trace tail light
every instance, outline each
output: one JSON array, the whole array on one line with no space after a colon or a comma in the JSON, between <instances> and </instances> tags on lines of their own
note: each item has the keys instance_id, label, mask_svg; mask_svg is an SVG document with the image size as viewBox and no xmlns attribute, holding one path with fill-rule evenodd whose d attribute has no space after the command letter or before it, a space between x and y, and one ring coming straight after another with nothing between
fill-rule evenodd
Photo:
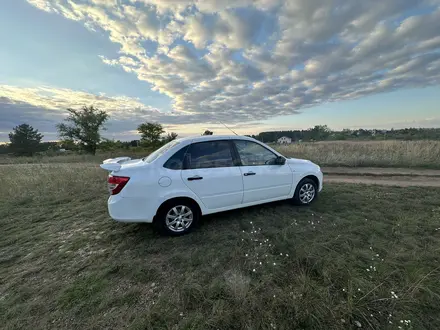
<instances>
[{"instance_id":1,"label":"tail light","mask_svg":"<svg viewBox=\"0 0 440 330\"><path fill-rule=\"evenodd\" d=\"M115 195L119 193L124 187L128 182L130 178L129 177L115 176L110 175L108 178L108 187L111 194L111 195Z\"/></svg>"}]
</instances>

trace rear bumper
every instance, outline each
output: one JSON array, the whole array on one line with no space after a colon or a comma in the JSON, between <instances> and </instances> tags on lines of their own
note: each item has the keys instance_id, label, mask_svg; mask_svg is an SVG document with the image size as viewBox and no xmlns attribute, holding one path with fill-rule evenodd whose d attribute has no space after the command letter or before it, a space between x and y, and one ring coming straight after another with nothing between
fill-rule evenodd
<instances>
[{"instance_id":1,"label":"rear bumper","mask_svg":"<svg viewBox=\"0 0 440 330\"><path fill-rule=\"evenodd\" d=\"M152 223L157 210L155 205L150 201L144 198L133 198L121 197L118 195L114 195L109 197L108 202L108 211L111 218L119 222L134 223Z\"/></svg>"}]
</instances>

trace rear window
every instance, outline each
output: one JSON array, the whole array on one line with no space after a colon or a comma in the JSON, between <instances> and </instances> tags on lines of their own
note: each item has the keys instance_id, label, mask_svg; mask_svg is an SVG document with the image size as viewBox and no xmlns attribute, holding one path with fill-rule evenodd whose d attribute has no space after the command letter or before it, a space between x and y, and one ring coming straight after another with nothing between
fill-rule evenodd
<instances>
[{"instance_id":1,"label":"rear window","mask_svg":"<svg viewBox=\"0 0 440 330\"><path fill-rule=\"evenodd\" d=\"M161 156L166 152L181 142L177 141L173 140L175 141L171 141L155 151L148 156L143 159L146 163L150 163L155 160Z\"/></svg>"},{"instance_id":2,"label":"rear window","mask_svg":"<svg viewBox=\"0 0 440 330\"><path fill-rule=\"evenodd\" d=\"M186 152L189 146L185 146L178 151L172 156L168 159L164 165L164 167L173 170L179 170L183 169L184 157Z\"/></svg>"}]
</instances>

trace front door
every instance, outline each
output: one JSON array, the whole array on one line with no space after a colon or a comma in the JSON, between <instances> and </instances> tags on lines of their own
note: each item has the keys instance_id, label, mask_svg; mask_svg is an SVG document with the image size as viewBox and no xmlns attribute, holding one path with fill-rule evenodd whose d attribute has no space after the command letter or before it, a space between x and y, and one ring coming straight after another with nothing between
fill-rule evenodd
<instances>
[{"instance_id":1,"label":"front door","mask_svg":"<svg viewBox=\"0 0 440 330\"><path fill-rule=\"evenodd\" d=\"M195 143L190 145L185 156L184 168L182 171L182 179L187 186L194 192L208 209L218 209L232 207L241 204L243 196L243 183L242 174L239 167L234 165L230 140L215 140Z\"/></svg>"},{"instance_id":2,"label":"front door","mask_svg":"<svg viewBox=\"0 0 440 330\"><path fill-rule=\"evenodd\" d=\"M243 204L259 201L287 198L291 190L293 179L293 174L290 168L287 164L281 165L275 165L276 154L256 142L243 140L234 140L242 165L240 168L242 173L244 189Z\"/></svg>"}]
</instances>

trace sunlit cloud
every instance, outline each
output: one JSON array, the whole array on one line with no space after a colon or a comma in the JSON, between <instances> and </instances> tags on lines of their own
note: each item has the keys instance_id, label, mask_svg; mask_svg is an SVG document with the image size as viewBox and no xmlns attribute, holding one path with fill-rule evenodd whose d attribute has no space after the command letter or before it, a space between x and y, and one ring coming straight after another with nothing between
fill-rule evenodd
<instances>
[{"instance_id":1,"label":"sunlit cloud","mask_svg":"<svg viewBox=\"0 0 440 330\"><path fill-rule=\"evenodd\" d=\"M171 98L171 113L152 107L138 99L121 96L96 95L84 92L53 87L26 88L0 86L0 96L5 104L26 104L30 107L55 110L93 104L110 112L115 119L121 120L120 128L129 130L128 125L145 119L161 121L166 125L215 123L220 121L234 125L251 122L258 122L282 115L298 114L308 108L325 103L355 99L370 95L402 89L440 84L440 0L390 0L379 2L371 0L362 1L336 0L323 1L305 0L171 0L167 1L155 0L27 0L35 7L52 15L59 15L84 26L94 33L103 34L120 49L115 54L97 54L105 64L115 68L121 68L141 81L148 82L152 89Z\"/></svg>"},{"instance_id":2,"label":"sunlit cloud","mask_svg":"<svg viewBox=\"0 0 440 330\"><path fill-rule=\"evenodd\" d=\"M413 1L391 0L385 2L334 0L325 2L304 0L286 1L265 0L253 1L177 0L171 1L141 0L119 1L27 0L36 7L81 22L87 27L107 32L110 40L120 46L120 51L111 58L101 56L104 63L120 67L152 85L152 89L172 97L174 111L199 116L201 121L213 116L235 122L264 119L279 115L298 113L299 109L327 102L346 100L407 87L427 86L439 83L440 69L439 37L440 21L439 0L419 0ZM144 40L158 44L155 53L146 48Z\"/></svg>"}]
</instances>

